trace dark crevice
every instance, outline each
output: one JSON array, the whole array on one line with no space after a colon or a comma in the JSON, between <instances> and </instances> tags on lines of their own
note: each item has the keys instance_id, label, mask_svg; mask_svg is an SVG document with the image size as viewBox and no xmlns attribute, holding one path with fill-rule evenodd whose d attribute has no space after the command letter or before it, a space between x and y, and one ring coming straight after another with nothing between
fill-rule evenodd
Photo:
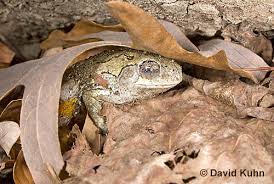
<instances>
[{"instance_id":1,"label":"dark crevice","mask_svg":"<svg viewBox=\"0 0 274 184\"><path fill-rule=\"evenodd\" d=\"M185 184L189 183L193 180L197 178L194 176L184 179L182 179L184 184Z\"/></svg>"},{"instance_id":2,"label":"dark crevice","mask_svg":"<svg viewBox=\"0 0 274 184\"><path fill-rule=\"evenodd\" d=\"M98 169L99 169L101 165L96 165L98 166L93 167L93 169L96 175Z\"/></svg>"},{"instance_id":3,"label":"dark crevice","mask_svg":"<svg viewBox=\"0 0 274 184\"><path fill-rule=\"evenodd\" d=\"M170 160L165 162L164 161L165 165L167 165L172 171L175 167L175 165L173 161Z\"/></svg>"},{"instance_id":4,"label":"dark crevice","mask_svg":"<svg viewBox=\"0 0 274 184\"><path fill-rule=\"evenodd\" d=\"M189 2L186 9L186 13L188 16L189 12L189 7L195 4L194 2Z\"/></svg>"},{"instance_id":5,"label":"dark crevice","mask_svg":"<svg viewBox=\"0 0 274 184\"><path fill-rule=\"evenodd\" d=\"M155 151L151 153L151 156L157 155L161 155L165 154L165 151Z\"/></svg>"},{"instance_id":6,"label":"dark crevice","mask_svg":"<svg viewBox=\"0 0 274 184\"><path fill-rule=\"evenodd\" d=\"M194 149L189 156L188 154L188 156L193 159L194 159L198 157L200 150L197 151L197 153Z\"/></svg>"}]
</instances>

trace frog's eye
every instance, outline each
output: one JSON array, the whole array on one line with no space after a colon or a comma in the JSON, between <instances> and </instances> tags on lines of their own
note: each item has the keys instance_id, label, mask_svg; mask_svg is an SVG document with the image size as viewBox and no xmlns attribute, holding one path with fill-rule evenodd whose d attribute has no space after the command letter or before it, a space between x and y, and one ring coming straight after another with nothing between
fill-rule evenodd
<instances>
[{"instance_id":1,"label":"frog's eye","mask_svg":"<svg viewBox=\"0 0 274 184\"><path fill-rule=\"evenodd\" d=\"M139 72L141 76L142 77L147 79L151 79L160 75L160 66L157 62L149 60L142 62L139 66Z\"/></svg>"}]
</instances>

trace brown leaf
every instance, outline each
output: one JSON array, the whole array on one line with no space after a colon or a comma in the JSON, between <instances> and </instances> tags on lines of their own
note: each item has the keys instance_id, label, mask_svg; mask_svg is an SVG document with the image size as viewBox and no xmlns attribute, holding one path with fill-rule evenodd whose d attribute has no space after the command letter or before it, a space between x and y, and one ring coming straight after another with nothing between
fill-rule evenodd
<instances>
[{"instance_id":1,"label":"brown leaf","mask_svg":"<svg viewBox=\"0 0 274 184\"><path fill-rule=\"evenodd\" d=\"M75 40L75 41L79 41L84 40L93 39L97 38L106 41L119 41L124 42L129 44L127 45L132 45L132 42L130 38L128 33L124 32L104 31L100 31L102 32L94 33L89 33L76 39ZM162 20L160 20L160 22L165 28L177 41L183 48L189 51L196 52L200 50L187 38L175 24Z\"/></svg>"},{"instance_id":2,"label":"brown leaf","mask_svg":"<svg viewBox=\"0 0 274 184\"><path fill-rule=\"evenodd\" d=\"M241 110L239 113L242 117L255 117L259 119L268 120L274 122L274 109L272 108L256 107L248 107L246 108Z\"/></svg>"},{"instance_id":3,"label":"brown leaf","mask_svg":"<svg viewBox=\"0 0 274 184\"><path fill-rule=\"evenodd\" d=\"M66 33L62 32L64 31L57 30L55 30L51 32L47 39L43 41L40 45L41 49L47 50L45 49L47 49L59 47L63 47L65 43L64 40L66 36Z\"/></svg>"},{"instance_id":4,"label":"brown leaf","mask_svg":"<svg viewBox=\"0 0 274 184\"><path fill-rule=\"evenodd\" d=\"M15 143L19 137L20 135L20 129L17 123L12 121L3 121L5 122L0 122L0 145L5 151L8 156L9 154L9 153L12 147Z\"/></svg>"},{"instance_id":5,"label":"brown leaf","mask_svg":"<svg viewBox=\"0 0 274 184\"><path fill-rule=\"evenodd\" d=\"M265 36L260 33L258 36L254 37L253 37L248 34L247 35L245 34L247 40L244 46L250 49L257 54L261 55L263 59L270 63L272 59L273 46L272 45L271 41L266 38Z\"/></svg>"},{"instance_id":6,"label":"brown leaf","mask_svg":"<svg viewBox=\"0 0 274 184\"><path fill-rule=\"evenodd\" d=\"M179 27L172 23L167 21L161 20L158 21L163 25L163 26L166 30L167 31L174 37L180 46L181 46L188 51L193 52L198 52L199 50L185 35L180 29Z\"/></svg>"},{"instance_id":7,"label":"brown leaf","mask_svg":"<svg viewBox=\"0 0 274 184\"><path fill-rule=\"evenodd\" d=\"M202 93L216 100L225 104L236 108L239 116L243 118L247 116L256 117L256 118L270 121L274 121L273 108L271 108L274 104L274 96L269 92L268 88L258 85L250 85L245 83L238 80L212 82L205 80L198 79L188 76L184 74L184 79L188 78L188 83L196 89Z\"/></svg>"},{"instance_id":8,"label":"brown leaf","mask_svg":"<svg viewBox=\"0 0 274 184\"><path fill-rule=\"evenodd\" d=\"M27 166L24 158L23 153L24 152L20 151L17 157L13 170L13 177L15 184L33 184L34 182L32 178L31 174Z\"/></svg>"},{"instance_id":9,"label":"brown leaf","mask_svg":"<svg viewBox=\"0 0 274 184\"><path fill-rule=\"evenodd\" d=\"M82 132L82 133L85 137L87 141L91 147L92 152L98 155L101 151L102 150L105 139L105 136L99 134L98 129L94 124L91 118L87 115L85 121L84 126Z\"/></svg>"},{"instance_id":10,"label":"brown leaf","mask_svg":"<svg viewBox=\"0 0 274 184\"><path fill-rule=\"evenodd\" d=\"M102 32L94 33L90 33L80 37L76 38L75 37L75 41L80 42L84 40L97 39L103 40L106 41L119 41L129 44L127 45L132 45L132 42L128 34L129 33L123 32L105 31L100 31Z\"/></svg>"},{"instance_id":11,"label":"brown leaf","mask_svg":"<svg viewBox=\"0 0 274 184\"><path fill-rule=\"evenodd\" d=\"M17 123L19 123L20 119L20 113L21 109L22 101L21 99L17 100L14 100L10 102L0 114L0 121L9 120L9 121L13 121Z\"/></svg>"},{"instance_id":12,"label":"brown leaf","mask_svg":"<svg viewBox=\"0 0 274 184\"><path fill-rule=\"evenodd\" d=\"M111 31L123 31L123 29L120 25L106 26L98 24L95 23L87 20L81 20L76 24L70 32L66 33L62 31L58 30L53 31L49 36L47 40L43 41L40 46L43 49L47 49L57 47L69 47L73 45L79 45L82 43L86 43L91 41L89 41L79 40L78 38L85 35L93 33L95 33L108 30Z\"/></svg>"},{"instance_id":13,"label":"brown leaf","mask_svg":"<svg viewBox=\"0 0 274 184\"><path fill-rule=\"evenodd\" d=\"M228 59L230 65L232 69L238 70L238 68L253 68L264 67L268 67L268 66L261 57L260 57L251 51L240 45L232 43L231 42L217 39L213 39L215 40L210 40L199 46L200 52L202 54L205 56L209 56L219 52L219 51L224 50ZM265 78L266 73L265 71L250 71L251 74L259 81L260 81Z\"/></svg>"},{"instance_id":14,"label":"brown leaf","mask_svg":"<svg viewBox=\"0 0 274 184\"><path fill-rule=\"evenodd\" d=\"M51 48L47 50L43 53L42 57L50 56L58 53L64 50L63 49L62 47L53 47L55 48Z\"/></svg>"},{"instance_id":15,"label":"brown leaf","mask_svg":"<svg viewBox=\"0 0 274 184\"><path fill-rule=\"evenodd\" d=\"M259 80L252 72L244 70L240 68L233 68L227 59L224 51L220 51L214 55L206 57L196 52L189 52L185 50L179 45L171 34L167 32L163 26L153 17L142 10L133 5L124 2L116 1L111 1L107 3L107 4L113 16L118 19L125 29L130 36L133 42L133 47L138 49L147 50L154 52L166 57L173 58L177 60L186 62L197 65L215 69L220 70L229 71L233 71L241 76L249 78L256 82Z\"/></svg>"},{"instance_id":16,"label":"brown leaf","mask_svg":"<svg viewBox=\"0 0 274 184\"><path fill-rule=\"evenodd\" d=\"M91 172L94 172L93 168L100 164L100 158L93 154L89 145L84 135L82 134L77 125L75 125L72 129L71 134L74 134L76 137L75 144L72 149L64 154L64 159L66 162L66 171L71 175L79 175L79 173L81 173L85 172L87 167L89 167Z\"/></svg>"},{"instance_id":17,"label":"brown leaf","mask_svg":"<svg viewBox=\"0 0 274 184\"><path fill-rule=\"evenodd\" d=\"M47 175L48 171L48 168L44 163L50 164L58 175L64 164L61 154L57 131L58 123L57 125L58 118L57 116L62 76L67 66L79 55L90 49L112 45L121 46L125 46L119 42L99 42L97 43L92 43L68 49L58 54L16 65L9 68L0 70L0 82L1 86L0 91L0 99L17 86L24 85L25 89L23 98L20 123L22 148L26 162L31 172L35 182L40 183L49 183L53 180ZM97 53L96 49L93 53Z\"/></svg>"},{"instance_id":18,"label":"brown leaf","mask_svg":"<svg viewBox=\"0 0 274 184\"><path fill-rule=\"evenodd\" d=\"M10 64L12 60L15 55L16 54L5 45L1 42L0 43L0 64Z\"/></svg>"},{"instance_id":19,"label":"brown leaf","mask_svg":"<svg viewBox=\"0 0 274 184\"><path fill-rule=\"evenodd\" d=\"M119 23L118 25L106 26L98 24L97 23L86 20L82 20L78 22L71 31L67 34L69 36L67 36L69 40L73 40L73 38L76 38L80 36L78 35L85 35L90 33L94 33L108 30L111 31L116 31L120 32L125 30L124 29Z\"/></svg>"},{"instance_id":20,"label":"brown leaf","mask_svg":"<svg viewBox=\"0 0 274 184\"><path fill-rule=\"evenodd\" d=\"M235 26L227 26L223 32L222 31L222 36L229 40L231 40L231 38L250 50L259 55L269 64L271 63L273 49L270 36L268 40L261 32L256 33L252 30L247 30L240 26L241 27ZM264 33L264 34L268 35L265 33Z\"/></svg>"},{"instance_id":21,"label":"brown leaf","mask_svg":"<svg viewBox=\"0 0 274 184\"><path fill-rule=\"evenodd\" d=\"M0 69L9 67L9 64L1 63L0 64Z\"/></svg>"}]
</instances>

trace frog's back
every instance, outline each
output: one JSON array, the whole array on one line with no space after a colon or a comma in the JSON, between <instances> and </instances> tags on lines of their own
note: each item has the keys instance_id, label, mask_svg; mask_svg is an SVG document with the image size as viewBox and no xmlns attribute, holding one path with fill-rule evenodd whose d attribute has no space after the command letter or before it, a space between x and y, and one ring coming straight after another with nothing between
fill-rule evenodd
<instances>
[{"instance_id":1,"label":"frog's back","mask_svg":"<svg viewBox=\"0 0 274 184\"><path fill-rule=\"evenodd\" d=\"M65 72L63 76L60 98L59 111L59 121L60 125L66 125L70 122L72 118L78 116L76 115L83 111L82 105L83 107L82 96L85 91L93 91L97 87L95 82L96 72L100 66L104 63L110 62L114 55L118 53L124 53L129 52L134 50L130 49L127 49L115 48L117 49L108 50L104 52L98 54L82 61L77 62L68 68ZM117 54L120 55L122 54Z\"/></svg>"}]
</instances>

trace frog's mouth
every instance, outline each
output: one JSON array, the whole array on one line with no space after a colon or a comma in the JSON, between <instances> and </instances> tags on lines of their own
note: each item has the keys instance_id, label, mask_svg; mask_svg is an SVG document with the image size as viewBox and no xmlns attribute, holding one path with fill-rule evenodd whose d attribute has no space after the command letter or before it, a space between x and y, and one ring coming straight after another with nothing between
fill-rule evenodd
<instances>
[{"instance_id":1,"label":"frog's mouth","mask_svg":"<svg viewBox=\"0 0 274 184\"><path fill-rule=\"evenodd\" d=\"M144 88L171 88L179 84L180 83L169 83L167 84L136 84L137 87Z\"/></svg>"}]
</instances>

